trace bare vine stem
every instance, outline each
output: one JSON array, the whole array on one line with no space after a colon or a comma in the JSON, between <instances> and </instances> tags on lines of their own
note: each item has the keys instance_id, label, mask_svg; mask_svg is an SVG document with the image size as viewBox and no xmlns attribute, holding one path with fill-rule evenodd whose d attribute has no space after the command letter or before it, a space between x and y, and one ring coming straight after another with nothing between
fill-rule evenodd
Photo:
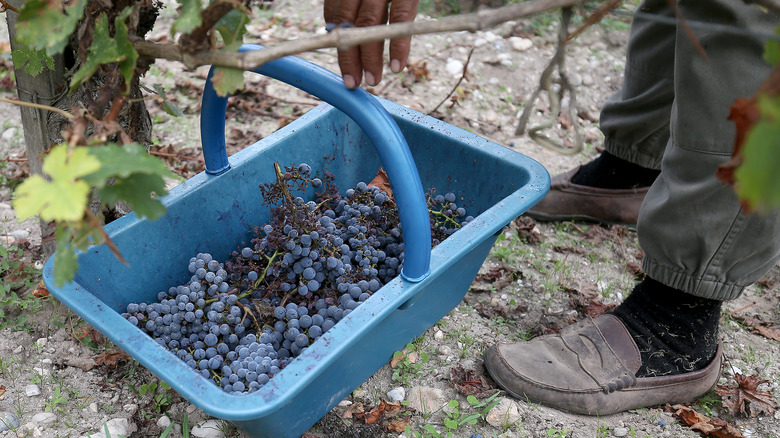
<instances>
[{"instance_id":1,"label":"bare vine stem","mask_svg":"<svg viewBox=\"0 0 780 438\"><path fill-rule=\"evenodd\" d=\"M480 11L476 13L466 14L427 21L423 20L385 25L355 28L336 28L332 32L318 36L283 42L263 50L245 52L240 54L215 51L202 51L192 54L184 53L179 46L171 44L159 44L143 40L134 40L133 44L138 53L143 56L179 61L191 68L203 65L212 65L237 68L243 70L252 70L268 62L282 57L324 48L335 47L342 49L365 43L425 34L461 31L475 32L494 27L498 24L552 10L581 4L584 0L532 0L499 8Z\"/></svg>"},{"instance_id":2,"label":"bare vine stem","mask_svg":"<svg viewBox=\"0 0 780 438\"><path fill-rule=\"evenodd\" d=\"M469 53L466 61L463 68L461 77L459 79L452 89L448 94L435 108L428 112L428 115L435 113L450 97L455 92L462 82L466 76L468 72L468 67L475 48L472 47Z\"/></svg>"},{"instance_id":3,"label":"bare vine stem","mask_svg":"<svg viewBox=\"0 0 780 438\"><path fill-rule=\"evenodd\" d=\"M38 109L45 110L57 113L69 119L73 119L77 117L76 116L62 109L46 105L22 101L8 99L4 98L0 98L0 102L10 103L11 104L21 106L30 107Z\"/></svg>"}]
</instances>

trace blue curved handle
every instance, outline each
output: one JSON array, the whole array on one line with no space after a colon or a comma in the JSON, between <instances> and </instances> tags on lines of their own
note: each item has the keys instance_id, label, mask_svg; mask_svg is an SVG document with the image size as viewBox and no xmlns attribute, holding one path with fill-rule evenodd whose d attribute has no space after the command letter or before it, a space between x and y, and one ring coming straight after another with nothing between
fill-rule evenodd
<instances>
[{"instance_id":1,"label":"blue curved handle","mask_svg":"<svg viewBox=\"0 0 780 438\"><path fill-rule=\"evenodd\" d=\"M431 240L430 221L420 178L407 143L394 120L372 95L361 89L350 90L345 87L341 77L321 67L294 56L289 56L265 64L252 71L287 83L319 98L345 113L356 122L371 140L387 173L398 209L404 241L404 261L401 277L410 282L418 282L430 275ZM201 138L207 174L218 175L230 170L225 141L225 125L227 97L219 97L213 88L211 79L214 70L213 66L208 75L201 106ZM246 45L240 48L240 52L263 49L262 45Z\"/></svg>"}]
</instances>

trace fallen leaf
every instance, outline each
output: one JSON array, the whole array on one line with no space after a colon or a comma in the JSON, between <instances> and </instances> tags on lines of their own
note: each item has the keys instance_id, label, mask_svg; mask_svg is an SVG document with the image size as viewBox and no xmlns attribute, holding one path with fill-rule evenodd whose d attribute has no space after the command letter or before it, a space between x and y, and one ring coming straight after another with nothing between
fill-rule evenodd
<instances>
[{"instance_id":1,"label":"fallen leaf","mask_svg":"<svg viewBox=\"0 0 780 438\"><path fill-rule=\"evenodd\" d=\"M6 392L6 388L5 385L0 385L0 396L1 396Z\"/></svg>"},{"instance_id":2,"label":"fallen leaf","mask_svg":"<svg viewBox=\"0 0 780 438\"><path fill-rule=\"evenodd\" d=\"M376 407L367 413L361 414L355 414L354 418L361 419L367 424L377 424L387 431L394 432L402 432L411 422L411 415L401 416L399 415L408 412L413 412L412 408L402 406L400 402L389 403L384 400L380 400L380 404Z\"/></svg>"},{"instance_id":3,"label":"fallen leaf","mask_svg":"<svg viewBox=\"0 0 780 438\"><path fill-rule=\"evenodd\" d=\"M131 359L129 355L122 351L113 350L115 351L107 351L102 353L94 357L95 363L99 366L105 366L110 369L114 369L118 366L120 362L129 362Z\"/></svg>"},{"instance_id":4,"label":"fallen leaf","mask_svg":"<svg viewBox=\"0 0 780 438\"><path fill-rule=\"evenodd\" d=\"M398 363L402 361L405 357L406 356L402 354L402 355L395 356L392 358L390 362L391 368L396 368Z\"/></svg>"},{"instance_id":5,"label":"fallen leaf","mask_svg":"<svg viewBox=\"0 0 780 438\"><path fill-rule=\"evenodd\" d=\"M625 271L633 276L637 280L643 280L646 275L642 270L641 264L634 262L629 262L625 264Z\"/></svg>"},{"instance_id":6,"label":"fallen leaf","mask_svg":"<svg viewBox=\"0 0 780 438\"><path fill-rule=\"evenodd\" d=\"M395 203L391 186L387 175L383 168L380 168L377 173L373 180L368 184L369 187L374 186L378 188L382 191L386 193L390 198L390 202L394 205Z\"/></svg>"},{"instance_id":7,"label":"fallen leaf","mask_svg":"<svg viewBox=\"0 0 780 438\"><path fill-rule=\"evenodd\" d=\"M103 339L102 335L96 330L90 326L80 326L73 332L73 336L78 340L83 343L90 343L101 344Z\"/></svg>"},{"instance_id":8,"label":"fallen leaf","mask_svg":"<svg viewBox=\"0 0 780 438\"><path fill-rule=\"evenodd\" d=\"M473 395L478 398L484 398L493 395L498 389L496 385L472 369L465 369L462 365L458 365L450 370L450 386L454 388L466 396Z\"/></svg>"},{"instance_id":9,"label":"fallen leaf","mask_svg":"<svg viewBox=\"0 0 780 438\"><path fill-rule=\"evenodd\" d=\"M342 419L350 419L357 415L361 415L365 413L364 407L362 403L358 402L359 403L354 403L348 407L342 415Z\"/></svg>"},{"instance_id":10,"label":"fallen leaf","mask_svg":"<svg viewBox=\"0 0 780 438\"><path fill-rule=\"evenodd\" d=\"M534 244L542 242L543 236L536 226L537 224L533 218L526 216L520 216L513 222L517 230L517 234L520 239L523 239L530 244Z\"/></svg>"},{"instance_id":11,"label":"fallen leaf","mask_svg":"<svg viewBox=\"0 0 780 438\"><path fill-rule=\"evenodd\" d=\"M581 255L587 253L586 249L581 247L577 247L558 245L556 245L552 247L554 251L562 253L570 253L577 254Z\"/></svg>"},{"instance_id":12,"label":"fallen leaf","mask_svg":"<svg viewBox=\"0 0 780 438\"><path fill-rule=\"evenodd\" d=\"M40 281L33 291L32 295L37 298L47 298L51 295L50 294L43 281Z\"/></svg>"},{"instance_id":13,"label":"fallen leaf","mask_svg":"<svg viewBox=\"0 0 780 438\"><path fill-rule=\"evenodd\" d=\"M519 279L523 278L522 272L516 268L502 264L490 268L487 272L483 273L477 275L472 283L471 288L471 292L491 292L503 289Z\"/></svg>"},{"instance_id":14,"label":"fallen leaf","mask_svg":"<svg viewBox=\"0 0 780 438\"><path fill-rule=\"evenodd\" d=\"M775 326L770 326L770 324L757 318L749 317L741 317L736 315L732 315L736 320L750 327L751 332L759 334L767 338L780 342L780 330Z\"/></svg>"},{"instance_id":15,"label":"fallen leaf","mask_svg":"<svg viewBox=\"0 0 780 438\"><path fill-rule=\"evenodd\" d=\"M676 418L684 425L689 427L694 431L704 434L706 436L712 436L718 438L744 438L740 431L736 429L733 425L717 418L711 418L701 414L691 408L680 405L675 405L670 408L674 410L672 415Z\"/></svg>"},{"instance_id":16,"label":"fallen leaf","mask_svg":"<svg viewBox=\"0 0 780 438\"><path fill-rule=\"evenodd\" d=\"M583 236L586 241L596 244L599 244L606 240L607 241L613 241L616 236L614 232L610 229L604 228L598 225L590 225L587 229L583 231Z\"/></svg>"},{"instance_id":17,"label":"fallen leaf","mask_svg":"<svg viewBox=\"0 0 780 438\"><path fill-rule=\"evenodd\" d=\"M526 307L522 305L510 306L501 306L503 305L495 306L487 305L483 303L475 303L477 304L472 304L474 307L483 318L492 319L499 316L507 320L513 320L517 318L517 314L527 311Z\"/></svg>"},{"instance_id":18,"label":"fallen leaf","mask_svg":"<svg viewBox=\"0 0 780 438\"><path fill-rule=\"evenodd\" d=\"M759 379L757 375L746 376L738 373L733 377L738 385L718 385L716 392L723 400L723 404L730 412L735 415L739 413L751 417L755 417L761 415L772 415L778 407L777 403L773 398L771 393L767 391L759 391L757 387L770 381Z\"/></svg>"}]
</instances>

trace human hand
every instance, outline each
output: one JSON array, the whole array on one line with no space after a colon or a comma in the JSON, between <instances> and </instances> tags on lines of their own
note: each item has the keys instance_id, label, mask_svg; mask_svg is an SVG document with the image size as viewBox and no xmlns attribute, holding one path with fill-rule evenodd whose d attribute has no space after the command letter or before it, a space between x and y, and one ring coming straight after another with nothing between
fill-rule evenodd
<instances>
[{"instance_id":1,"label":"human hand","mask_svg":"<svg viewBox=\"0 0 780 438\"><path fill-rule=\"evenodd\" d=\"M418 0L325 0L324 15L326 23L330 26L336 26L347 27L353 25L359 27L413 21L416 15L418 6ZM366 43L338 52L338 61L346 87L352 89L360 85L364 75L367 84L371 86L377 85L382 80L383 64L384 41ZM389 64L392 71L396 73L402 71L407 62L411 43L411 37L390 40L389 52L390 58Z\"/></svg>"}]
</instances>

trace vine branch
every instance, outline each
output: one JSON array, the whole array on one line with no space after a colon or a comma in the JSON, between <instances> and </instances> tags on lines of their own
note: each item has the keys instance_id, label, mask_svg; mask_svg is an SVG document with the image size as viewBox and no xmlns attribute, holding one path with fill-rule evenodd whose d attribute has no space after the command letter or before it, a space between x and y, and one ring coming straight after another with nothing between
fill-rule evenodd
<instances>
[{"instance_id":1,"label":"vine branch","mask_svg":"<svg viewBox=\"0 0 780 438\"><path fill-rule=\"evenodd\" d=\"M221 52L211 50L194 53L184 53L179 46L171 44L159 44L143 40L133 41L133 45L140 55L149 57L166 59L181 62L189 68L193 68L203 65L212 65L237 68L243 70L253 70L268 62L282 57L324 48L335 47L342 49L365 43L425 34L461 31L475 32L493 27L502 23L552 10L581 4L584 0L532 0L499 8L427 21L416 21L358 28L338 28L324 35L284 42L264 50L245 52L240 54Z\"/></svg>"},{"instance_id":2,"label":"vine branch","mask_svg":"<svg viewBox=\"0 0 780 438\"><path fill-rule=\"evenodd\" d=\"M57 113L69 119L73 119L77 117L62 109L46 105L23 101L13 100L8 99L4 98L0 98L0 102L10 103L11 104L21 106L30 107L38 109L45 110Z\"/></svg>"}]
</instances>

